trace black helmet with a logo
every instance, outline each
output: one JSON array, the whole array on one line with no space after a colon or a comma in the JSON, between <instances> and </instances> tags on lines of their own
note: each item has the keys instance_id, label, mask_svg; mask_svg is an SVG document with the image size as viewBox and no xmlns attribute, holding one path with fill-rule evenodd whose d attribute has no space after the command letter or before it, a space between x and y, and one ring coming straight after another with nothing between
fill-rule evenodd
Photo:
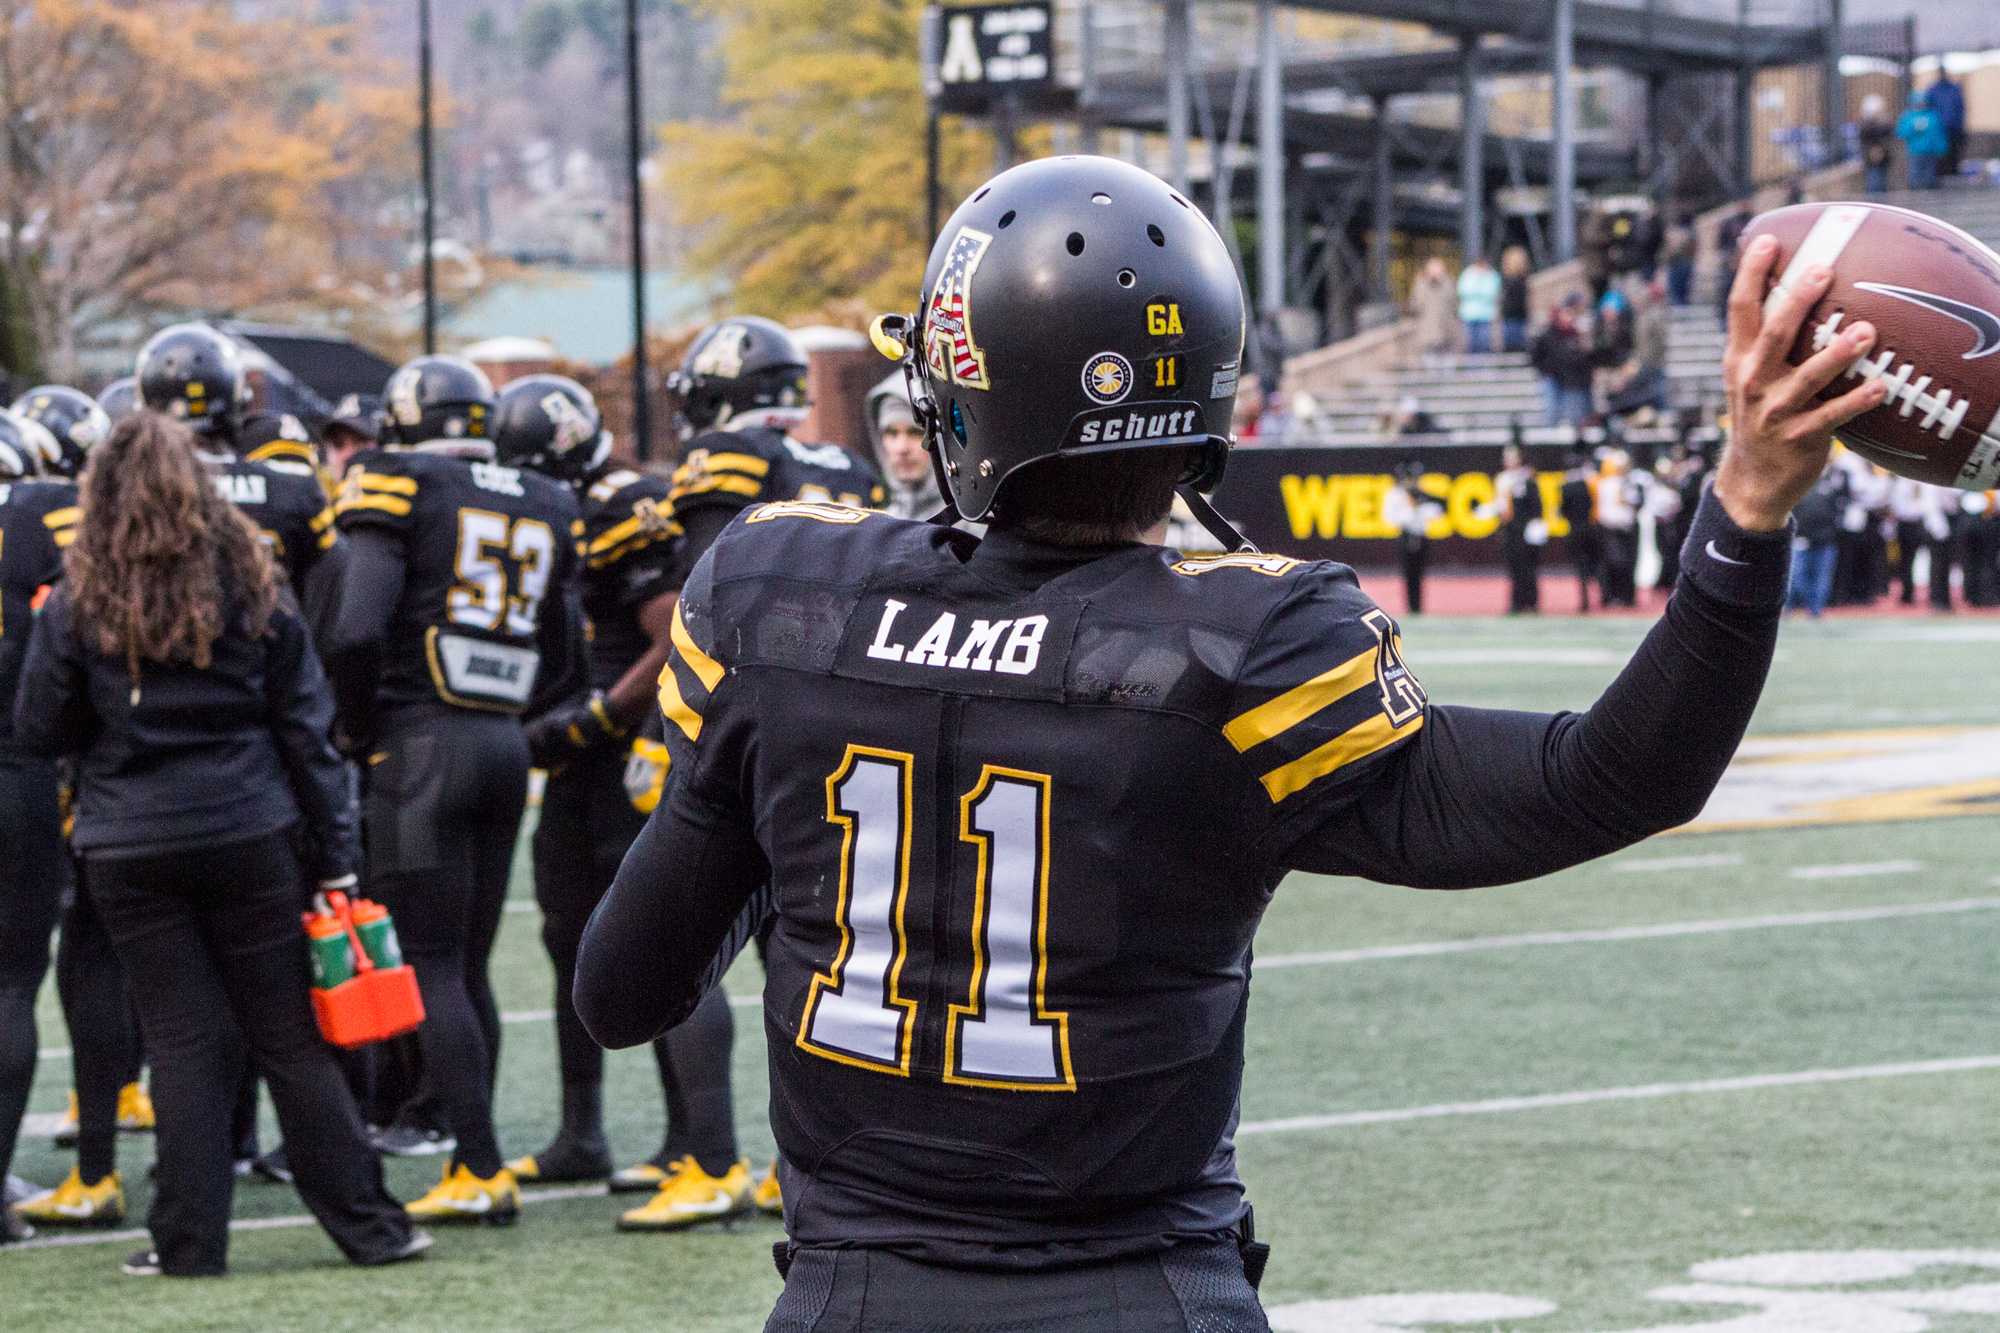
<instances>
[{"instance_id":1,"label":"black helmet with a logo","mask_svg":"<svg viewBox=\"0 0 2000 1333\"><path fill-rule=\"evenodd\" d=\"M46 471L48 450L53 447L53 441L40 426L9 411L0 411L0 482L20 480L42 475Z\"/></svg>"},{"instance_id":2,"label":"black helmet with a logo","mask_svg":"<svg viewBox=\"0 0 2000 1333\"><path fill-rule=\"evenodd\" d=\"M230 438L247 396L247 382L240 352L234 341L204 324L173 325L150 338L139 354L136 372L140 399L145 408L179 419L203 436Z\"/></svg>"},{"instance_id":3,"label":"black helmet with a logo","mask_svg":"<svg viewBox=\"0 0 2000 1333\"><path fill-rule=\"evenodd\" d=\"M490 440L495 392L485 373L461 356L426 355L406 363L392 375L385 390L384 442L408 447L437 441Z\"/></svg>"},{"instance_id":4,"label":"black helmet with a logo","mask_svg":"<svg viewBox=\"0 0 2000 1333\"><path fill-rule=\"evenodd\" d=\"M674 402L678 428L683 436L725 425L734 417L749 411L778 408L804 410L809 404L807 354L794 336L775 321L755 316L737 316L707 328L689 348L679 369L668 376L665 384Z\"/></svg>"},{"instance_id":5,"label":"black helmet with a logo","mask_svg":"<svg viewBox=\"0 0 2000 1333\"><path fill-rule=\"evenodd\" d=\"M1170 447L1193 448L1199 460L1186 482L1204 493L1219 481L1227 452L1245 331L1245 301L1234 263L1210 221L1163 181L1136 166L1099 156L1070 156L1029 162L996 177L963 202L947 223L929 258L918 313L876 321L876 343L887 355L901 355L913 376L913 399L926 423L943 490L963 518L985 519L1004 498L1007 478L1024 466L1048 457Z\"/></svg>"},{"instance_id":6,"label":"black helmet with a logo","mask_svg":"<svg viewBox=\"0 0 2000 1333\"><path fill-rule=\"evenodd\" d=\"M590 391L572 378L551 374L536 374L511 382L498 394L493 433L498 460L512 466L526 467L563 480L578 481L595 474L609 455L613 441L610 433L604 429L601 413Z\"/></svg>"},{"instance_id":7,"label":"black helmet with a logo","mask_svg":"<svg viewBox=\"0 0 2000 1333\"><path fill-rule=\"evenodd\" d=\"M59 449L60 457L52 469L61 475L73 477L81 472L87 453L109 435L113 421L96 400L71 387L48 385L31 389L14 402L10 411L39 424L49 432Z\"/></svg>"}]
</instances>

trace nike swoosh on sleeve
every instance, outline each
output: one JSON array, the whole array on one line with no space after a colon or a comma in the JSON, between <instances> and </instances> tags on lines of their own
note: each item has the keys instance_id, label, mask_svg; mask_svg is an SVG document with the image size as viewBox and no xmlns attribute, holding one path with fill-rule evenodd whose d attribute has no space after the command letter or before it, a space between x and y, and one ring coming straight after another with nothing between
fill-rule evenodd
<instances>
[{"instance_id":1,"label":"nike swoosh on sleeve","mask_svg":"<svg viewBox=\"0 0 2000 1333\"><path fill-rule=\"evenodd\" d=\"M1719 549L1715 540L1711 538L1707 543L1705 549L1707 555L1717 561L1726 565L1740 567L1747 566L1750 562L1746 560L1734 559L1723 554Z\"/></svg>"}]
</instances>

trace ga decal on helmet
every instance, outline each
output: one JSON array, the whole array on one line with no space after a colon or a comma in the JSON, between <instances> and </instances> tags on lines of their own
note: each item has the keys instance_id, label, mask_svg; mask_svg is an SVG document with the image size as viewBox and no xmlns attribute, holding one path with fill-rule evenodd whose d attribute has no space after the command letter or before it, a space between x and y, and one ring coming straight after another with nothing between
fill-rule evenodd
<instances>
[{"instance_id":1,"label":"ga decal on helmet","mask_svg":"<svg viewBox=\"0 0 2000 1333\"><path fill-rule=\"evenodd\" d=\"M1129 360L1114 351L1103 351L1090 358L1083 371L1082 382L1085 393L1098 404L1111 405L1122 401L1132 389L1133 371Z\"/></svg>"},{"instance_id":2,"label":"ga decal on helmet","mask_svg":"<svg viewBox=\"0 0 2000 1333\"><path fill-rule=\"evenodd\" d=\"M398 370L387 387L386 398L392 415L400 426L413 427L421 422L424 411L417 395L422 377L422 369L414 365L407 365Z\"/></svg>"},{"instance_id":3,"label":"ga decal on helmet","mask_svg":"<svg viewBox=\"0 0 2000 1333\"><path fill-rule=\"evenodd\" d=\"M739 324L727 324L719 329L694 360L692 370L694 374L734 380L741 375L744 353L751 336L749 328Z\"/></svg>"},{"instance_id":4,"label":"ga decal on helmet","mask_svg":"<svg viewBox=\"0 0 2000 1333\"><path fill-rule=\"evenodd\" d=\"M975 341L972 323L972 283L979 265L993 238L989 235L968 227L960 228L927 303L925 336L927 365L932 376L966 388L989 390L984 354Z\"/></svg>"}]
</instances>

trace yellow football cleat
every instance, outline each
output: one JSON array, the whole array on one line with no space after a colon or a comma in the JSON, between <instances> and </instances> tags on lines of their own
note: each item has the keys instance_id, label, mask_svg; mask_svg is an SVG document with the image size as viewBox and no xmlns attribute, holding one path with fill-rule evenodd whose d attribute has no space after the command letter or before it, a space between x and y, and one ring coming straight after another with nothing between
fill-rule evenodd
<instances>
[{"instance_id":1,"label":"yellow football cleat","mask_svg":"<svg viewBox=\"0 0 2000 1333\"><path fill-rule=\"evenodd\" d=\"M774 1160L769 1170L757 1181L753 1195L753 1203L757 1210L765 1214L782 1215L783 1207L781 1187L776 1171L776 1164Z\"/></svg>"},{"instance_id":2,"label":"yellow football cleat","mask_svg":"<svg viewBox=\"0 0 2000 1333\"><path fill-rule=\"evenodd\" d=\"M649 1193L657 1190L669 1177L669 1168L649 1160L615 1171L608 1179L608 1189L610 1193Z\"/></svg>"},{"instance_id":3,"label":"yellow football cleat","mask_svg":"<svg viewBox=\"0 0 2000 1333\"><path fill-rule=\"evenodd\" d=\"M752 1182L747 1161L738 1161L721 1178L709 1176L690 1154L669 1165L666 1177L652 1199L642 1206L622 1213L618 1222L619 1229L633 1231L673 1230L737 1215L751 1206Z\"/></svg>"},{"instance_id":4,"label":"yellow football cleat","mask_svg":"<svg viewBox=\"0 0 2000 1333\"><path fill-rule=\"evenodd\" d=\"M156 1125L154 1108L147 1090L139 1083L135 1081L125 1085L120 1092L117 1105L117 1127L121 1132L134 1133L154 1132Z\"/></svg>"},{"instance_id":5,"label":"yellow football cleat","mask_svg":"<svg viewBox=\"0 0 2000 1333\"><path fill-rule=\"evenodd\" d=\"M405 1210L412 1221L435 1224L465 1223L469 1224L510 1225L519 1219L520 1193L515 1176L504 1167L493 1177L482 1180L462 1164L455 1167L448 1165L439 1183L419 1199L406 1205Z\"/></svg>"},{"instance_id":6,"label":"yellow football cleat","mask_svg":"<svg viewBox=\"0 0 2000 1333\"><path fill-rule=\"evenodd\" d=\"M79 1141L80 1133L79 1103L76 1091L72 1088L68 1094L67 1108L64 1116L52 1133L52 1143L59 1148L74 1148Z\"/></svg>"},{"instance_id":7,"label":"yellow football cleat","mask_svg":"<svg viewBox=\"0 0 2000 1333\"><path fill-rule=\"evenodd\" d=\"M77 1167L73 1169L60 1185L13 1205L15 1214L33 1223L55 1227L109 1227L121 1223L125 1217L125 1203L119 1176L112 1171L94 1185L84 1185Z\"/></svg>"}]
</instances>

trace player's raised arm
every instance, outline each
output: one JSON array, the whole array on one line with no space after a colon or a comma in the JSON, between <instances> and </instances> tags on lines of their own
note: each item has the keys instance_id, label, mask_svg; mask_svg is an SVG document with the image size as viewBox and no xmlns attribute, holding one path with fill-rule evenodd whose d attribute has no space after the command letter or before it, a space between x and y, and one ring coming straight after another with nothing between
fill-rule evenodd
<instances>
[{"instance_id":1,"label":"player's raised arm","mask_svg":"<svg viewBox=\"0 0 2000 1333\"><path fill-rule=\"evenodd\" d=\"M1860 324L1797 369L1785 357L1829 277L1817 271L1766 300L1777 247L1761 242L1748 250L1731 296L1729 341L1724 366L1735 428L1714 487L1697 510L1683 553L1682 576L1664 616L1602 696L1586 713L1544 715L1442 706L1430 707L1423 728L1384 756L1363 780L1336 788L1281 816L1282 865L1425 887L1470 887L1532 878L1608 853L1695 818L1718 783L1748 726L1771 663L1791 560L1789 512L1820 477L1835 429L1881 401L1880 387L1868 384L1828 404L1817 397L1872 346L1873 331Z\"/></svg>"}]
</instances>

